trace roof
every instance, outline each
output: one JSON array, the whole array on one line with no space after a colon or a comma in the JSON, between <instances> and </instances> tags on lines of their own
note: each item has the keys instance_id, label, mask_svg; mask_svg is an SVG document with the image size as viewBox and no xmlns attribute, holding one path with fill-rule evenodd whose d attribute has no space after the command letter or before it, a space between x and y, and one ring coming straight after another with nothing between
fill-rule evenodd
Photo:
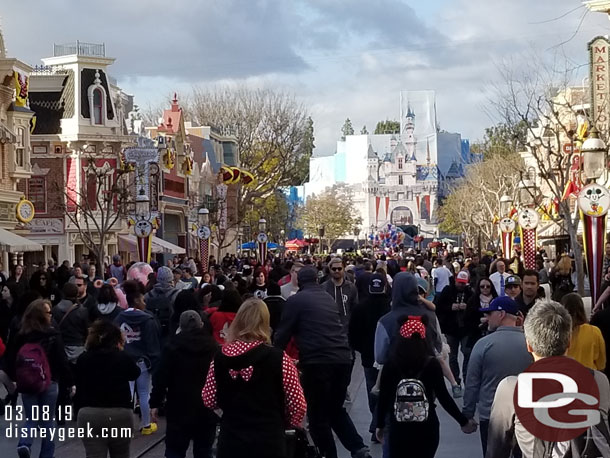
<instances>
[{"instance_id":1,"label":"roof","mask_svg":"<svg viewBox=\"0 0 610 458\"><path fill-rule=\"evenodd\" d=\"M177 133L179 130L181 121L182 113L182 109L179 105L176 92L174 94L174 98L172 101L171 109L163 111L163 122L159 126L157 130L170 133Z\"/></svg>"},{"instance_id":2,"label":"roof","mask_svg":"<svg viewBox=\"0 0 610 458\"><path fill-rule=\"evenodd\" d=\"M378 157L373 148L371 144L368 145L367 158L370 159L378 159Z\"/></svg>"},{"instance_id":3,"label":"roof","mask_svg":"<svg viewBox=\"0 0 610 458\"><path fill-rule=\"evenodd\" d=\"M449 179L454 179L462 177L461 168L457 161L454 160L451 165L446 174L446 178Z\"/></svg>"}]
</instances>

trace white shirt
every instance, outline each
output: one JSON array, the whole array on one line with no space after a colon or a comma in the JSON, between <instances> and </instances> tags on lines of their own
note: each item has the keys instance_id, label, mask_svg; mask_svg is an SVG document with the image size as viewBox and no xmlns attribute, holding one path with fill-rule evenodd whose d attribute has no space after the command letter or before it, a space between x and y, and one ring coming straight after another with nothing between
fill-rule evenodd
<instances>
[{"instance_id":1,"label":"white shirt","mask_svg":"<svg viewBox=\"0 0 610 458\"><path fill-rule=\"evenodd\" d=\"M442 265L442 266L432 269L432 276L435 281L435 292L441 292L445 287L449 285L449 281L452 276L451 272L446 266Z\"/></svg>"},{"instance_id":2,"label":"white shirt","mask_svg":"<svg viewBox=\"0 0 610 458\"><path fill-rule=\"evenodd\" d=\"M491 274L489 278L490 280L493 284L498 296L502 296L507 294L502 292L501 283L501 278L503 275L504 279L504 285L506 281L506 278L510 276L511 275L506 272L505 271L502 275L497 271L492 274Z\"/></svg>"}]
</instances>

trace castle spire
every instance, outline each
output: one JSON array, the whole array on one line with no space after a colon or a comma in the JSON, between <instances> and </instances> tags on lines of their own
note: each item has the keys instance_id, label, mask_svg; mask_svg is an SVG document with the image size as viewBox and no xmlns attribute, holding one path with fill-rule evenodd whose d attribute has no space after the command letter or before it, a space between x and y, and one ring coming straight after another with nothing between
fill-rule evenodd
<instances>
[{"instance_id":1,"label":"castle spire","mask_svg":"<svg viewBox=\"0 0 610 458\"><path fill-rule=\"evenodd\" d=\"M427 144L426 149L427 153L426 157L427 165L429 166L431 161L430 152L429 140L427 137Z\"/></svg>"},{"instance_id":2,"label":"castle spire","mask_svg":"<svg viewBox=\"0 0 610 458\"><path fill-rule=\"evenodd\" d=\"M0 26L0 58L6 58L6 52L3 35L1 28Z\"/></svg>"}]
</instances>

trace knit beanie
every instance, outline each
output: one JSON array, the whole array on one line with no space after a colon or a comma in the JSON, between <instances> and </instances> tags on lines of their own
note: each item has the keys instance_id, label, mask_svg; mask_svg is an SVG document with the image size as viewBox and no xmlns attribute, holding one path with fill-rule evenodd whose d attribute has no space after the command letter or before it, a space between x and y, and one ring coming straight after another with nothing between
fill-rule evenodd
<instances>
[{"instance_id":1,"label":"knit beanie","mask_svg":"<svg viewBox=\"0 0 610 458\"><path fill-rule=\"evenodd\" d=\"M163 266L158 269L157 274L157 282L161 284L166 285L170 284L174 279L172 271L167 267Z\"/></svg>"}]
</instances>

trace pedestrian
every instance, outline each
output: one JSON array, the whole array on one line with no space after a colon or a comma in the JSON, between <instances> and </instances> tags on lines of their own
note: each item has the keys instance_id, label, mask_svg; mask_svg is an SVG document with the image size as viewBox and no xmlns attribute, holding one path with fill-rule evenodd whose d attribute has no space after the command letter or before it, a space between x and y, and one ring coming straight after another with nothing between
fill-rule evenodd
<instances>
[{"instance_id":1,"label":"pedestrian","mask_svg":"<svg viewBox=\"0 0 610 458\"><path fill-rule=\"evenodd\" d=\"M506 280L510 275L506 270L506 263L504 259L497 259L491 266L492 271L495 267L496 270L491 273L489 277L493 284L498 296L505 296L505 284Z\"/></svg>"},{"instance_id":2,"label":"pedestrian","mask_svg":"<svg viewBox=\"0 0 610 458\"><path fill-rule=\"evenodd\" d=\"M136 380L140 374L140 370L133 360L123 350L125 341L120 329L108 319L101 319L94 322L90 328L86 343L86 351L78 358L75 371L76 389L74 401L78 411L77 426L84 429L90 428L92 434L82 438L87 458L105 458L109 454L111 458L129 458L131 438L134 425L131 403L130 382ZM121 432L116 435L103 433L112 429Z\"/></svg>"},{"instance_id":3,"label":"pedestrian","mask_svg":"<svg viewBox=\"0 0 610 458\"><path fill-rule=\"evenodd\" d=\"M506 278L505 285L505 295L516 301L519 295L520 296L522 291L521 288L521 278L517 275L511 275Z\"/></svg>"},{"instance_id":4,"label":"pedestrian","mask_svg":"<svg viewBox=\"0 0 610 458\"><path fill-rule=\"evenodd\" d=\"M11 379L15 380L22 399L25 434L19 438L17 453L20 458L29 458L34 437L42 437L39 458L53 458L55 454L55 442L51 434L55 429L55 416L59 382L72 387L72 377L60 333L52 326L51 303L46 299L39 299L32 302L24 312L19 332L10 342L6 358L7 372ZM45 431L44 437L38 434L38 428ZM70 410L63 410L64 414L70 415ZM49 415L40 415L46 411ZM35 378L32 374L39 374Z\"/></svg>"},{"instance_id":5,"label":"pedestrian","mask_svg":"<svg viewBox=\"0 0 610 458\"><path fill-rule=\"evenodd\" d=\"M173 285L174 276L169 268L162 266L157 270L157 281L152 290L147 293L144 298L146 305L146 310L156 318L160 329L162 342L165 341L170 332L170 321L175 299L180 290Z\"/></svg>"},{"instance_id":6,"label":"pedestrian","mask_svg":"<svg viewBox=\"0 0 610 458\"><path fill-rule=\"evenodd\" d=\"M85 273L85 280L87 284L87 293L92 296L96 297L98 290L95 286L97 280L102 280L102 277L97 274L97 268L95 263L91 263L86 266L87 271Z\"/></svg>"},{"instance_id":7,"label":"pedestrian","mask_svg":"<svg viewBox=\"0 0 610 458\"><path fill-rule=\"evenodd\" d=\"M540 285L539 274L536 270L527 269L523 271L522 282L522 291L515 299L519 307L521 314L525 317L528 312L538 299L542 296Z\"/></svg>"},{"instance_id":8,"label":"pedestrian","mask_svg":"<svg viewBox=\"0 0 610 458\"><path fill-rule=\"evenodd\" d=\"M373 442L377 441L375 434L377 406L377 395L371 392L376 383L379 371L375 366L374 349L376 327L380 318L390 311L390 297L385 276L380 274L370 274L367 294L364 298L353 310L349 325L349 341L351 348L361 354L361 362L364 372L369 409L371 413L371 419L369 430ZM356 281L369 277L364 273Z\"/></svg>"},{"instance_id":9,"label":"pedestrian","mask_svg":"<svg viewBox=\"0 0 610 458\"><path fill-rule=\"evenodd\" d=\"M198 282L196 278L193 275L190 267L188 267L184 269L183 276L183 281L188 284L190 289L196 289L198 286Z\"/></svg>"},{"instance_id":10,"label":"pedestrian","mask_svg":"<svg viewBox=\"0 0 610 458\"><path fill-rule=\"evenodd\" d=\"M61 292L56 288L52 281L51 275L48 272L36 271L30 279L30 289L36 290L42 298L50 300L53 306L57 305L62 298Z\"/></svg>"},{"instance_id":11,"label":"pedestrian","mask_svg":"<svg viewBox=\"0 0 610 458\"><path fill-rule=\"evenodd\" d=\"M572 331L570 344L568 350L567 355L590 369L602 371L606 368L606 347L604 338L599 328L588 323L582 297L577 293L570 293L562 297L561 303L570 314L572 321Z\"/></svg>"},{"instance_id":12,"label":"pedestrian","mask_svg":"<svg viewBox=\"0 0 610 458\"><path fill-rule=\"evenodd\" d=\"M437 259L434 263L434 267L431 272L431 275L433 279L433 283L435 290L435 294L440 294L446 286L448 286L453 275L449 269L444 264L441 259Z\"/></svg>"},{"instance_id":13,"label":"pedestrian","mask_svg":"<svg viewBox=\"0 0 610 458\"><path fill-rule=\"evenodd\" d=\"M551 269L550 276L551 285L553 290L552 296L552 300L560 302L563 296L570 293L574 290L574 285L571 278L572 272L572 262L570 258L567 254L562 254L555 266Z\"/></svg>"},{"instance_id":14,"label":"pedestrian","mask_svg":"<svg viewBox=\"0 0 610 458\"><path fill-rule=\"evenodd\" d=\"M93 295L89 294L87 289L88 285L87 281L85 277L76 275L74 277L73 284L77 286L78 292L77 296L77 300L89 314L91 322L96 314L97 303L97 299Z\"/></svg>"},{"instance_id":15,"label":"pedestrian","mask_svg":"<svg viewBox=\"0 0 610 458\"><path fill-rule=\"evenodd\" d=\"M291 296L297 293L298 289L298 272L305 266L300 262L294 262L290 270L290 282L285 284L281 286L281 294L283 298L287 300Z\"/></svg>"},{"instance_id":16,"label":"pedestrian","mask_svg":"<svg viewBox=\"0 0 610 458\"><path fill-rule=\"evenodd\" d=\"M270 315L270 323L272 335L271 336L272 342L275 331L279 325L286 300L281 296L281 288L274 280L270 280L268 285L267 292L268 294L264 301L268 308Z\"/></svg>"},{"instance_id":17,"label":"pedestrian","mask_svg":"<svg viewBox=\"0 0 610 458\"><path fill-rule=\"evenodd\" d=\"M475 304L473 308L468 308L468 304L473 293L469 285L469 276L467 271L460 271L456 276L456 280L453 285L449 285L435 298L436 310L441 329L446 338L450 348L449 361L451 370L456 380L456 386L452 388L454 397L460 397L462 393L461 382L466 380L469 359L471 350L480 335L480 318L479 307ZM463 357L461 374L464 379L460 378L460 369L458 361L458 353L461 349Z\"/></svg>"},{"instance_id":18,"label":"pedestrian","mask_svg":"<svg viewBox=\"0 0 610 458\"><path fill-rule=\"evenodd\" d=\"M346 332L347 333L351 312L358 302L358 296L356 286L351 282L346 279L345 271L343 262L341 258L332 258L328 265L330 273L330 278L322 284L322 288L333 298L335 302Z\"/></svg>"},{"instance_id":19,"label":"pedestrian","mask_svg":"<svg viewBox=\"0 0 610 458\"><path fill-rule=\"evenodd\" d=\"M254 280L250 286L249 292L256 297L262 300L267 296L267 271L263 268L256 268L254 275Z\"/></svg>"},{"instance_id":20,"label":"pedestrian","mask_svg":"<svg viewBox=\"0 0 610 458\"><path fill-rule=\"evenodd\" d=\"M139 431L144 435L149 435L157 432L157 424L151 421L149 402L151 383L151 375L156 369L161 352L160 340L161 334L159 326L154 316L147 312L143 292L143 285L135 280L128 280L123 285L128 304L128 308L120 313L115 320L125 339L125 351L139 367L140 373L135 382L130 382L132 393L136 392L139 400L141 418Z\"/></svg>"},{"instance_id":21,"label":"pedestrian","mask_svg":"<svg viewBox=\"0 0 610 458\"><path fill-rule=\"evenodd\" d=\"M17 297L21 297L27 291L29 287L29 283L24 273L24 268L21 264L14 267L11 277L10 275L7 280L7 284L12 285L15 289Z\"/></svg>"},{"instance_id":22,"label":"pedestrian","mask_svg":"<svg viewBox=\"0 0 610 458\"><path fill-rule=\"evenodd\" d=\"M299 364L302 375L302 384L308 404L309 427L314 442L325 458L337 458L337 452L333 435L334 430L343 446L350 451L353 457L360 458L370 457L369 450L365 445L343 405L351 378L352 356L348 341L347 330L343 324L342 316L333 297L328 294L317 282L318 277L316 269L312 267L303 267L298 274L299 292L288 299L285 305L280 325L275 334L275 345L284 350L294 335L299 353Z\"/></svg>"},{"instance_id":23,"label":"pedestrian","mask_svg":"<svg viewBox=\"0 0 610 458\"><path fill-rule=\"evenodd\" d=\"M109 267L107 274L109 278L116 278L118 283L118 284L122 284L127 278L127 272L121 261L121 255L115 254L112 259L113 259L113 263Z\"/></svg>"},{"instance_id":24,"label":"pedestrian","mask_svg":"<svg viewBox=\"0 0 610 458\"><path fill-rule=\"evenodd\" d=\"M483 277L479 281L473 291L473 294L470 299L467 305L467 308L472 310L477 309L486 308L491 302L494 298L498 297L498 295L493 284L489 278Z\"/></svg>"},{"instance_id":25,"label":"pedestrian","mask_svg":"<svg viewBox=\"0 0 610 458\"><path fill-rule=\"evenodd\" d=\"M219 347L211 335L210 329L206 329L199 313L193 310L185 310L179 317L179 332L171 336L162 353L158 369L154 375L150 401L152 421L156 422L159 408L165 400L166 432L165 442L166 446L165 458L184 458L192 440L194 458L212 458L212 445L215 439L217 416L209 409L204 406L201 394L211 362ZM188 290L180 293L185 294Z\"/></svg>"},{"instance_id":26,"label":"pedestrian","mask_svg":"<svg viewBox=\"0 0 610 458\"><path fill-rule=\"evenodd\" d=\"M490 334L477 341L472 350L469 362L468 373L465 385L464 400L462 412L466 417L473 420L477 409L479 421L482 448L484 457L487 449L487 435L492 404L497 386L504 378L510 375L517 375L525 370L534 361L527 350L523 330L518 324L519 307L517 303L507 296L494 298L488 306L479 310L485 314Z\"/></svg>"},{"instance_id":27,"label":"pedestrian","mask_svg":"<svg viewBox=\"0 0 610 458\"><path fill-rule=\"evenodd\" d=\"M209 319L212 327L212 333L214 337L219 344L224 344L227 337L229 328L242 304L242 298L236 290L224 290L221 295L220 304L217 308L211 307L207 309L209 315Z\"/></svg>"},{"instance_id":28,"label":"pedestrian","mask_svg":"<svg viewBox=\"0 0 610 458\"><path fill-rule=\"evenodd\" d=\"M571 450L575 442L561 443L544 441L535 437L523 425L520 419L515 413L515 390L517 382L517 376L510 376L500 381L495 394L490 417L486 458L509 458L515 439L524 457L555 456L583 456L582 450ZM524 332L528 350L536 361L550 357L565 357L570 344L572 321L569 312L560 304L553 301L538 301L530 310L524 322ZM610 405L610 387L607 377L601 372L593 371L594 379L598 386L600 403L598 409L607 416Z\"/></svg>"},{"instance_id":29,"label":"pedestrian","mask_svg":"<svg viewBox=\"0 0 610 458\"><path fill-rule=\"evenodd\" d=\"M598 328L601 332L605 344L605 348L606 358L610 353L610 308L606 308L595 313L591 317L590 324ZM610 378L610 365L606 363L606 367L603 372Z\"/></svg>"},{"instance_id":30,"label":"pedestrian","mask_svg":"<svg viewBox=\"0 0 610 458\"><path fill-rule=\"evenodd\" d=\"M103 284L99 289L97 300L98 300L94 315L94 320L99 319L103 319L112 322L114 321L121 311L119 304L119 300L114 287L109 284Z\"/></svg>"},{"instance_id":31,"label":"pedestrian","mask_svg":"<svg viewBox=\"0 0 610 458\"><path fill-rule=\"evenodd\" d=\"M287 456L285 430L286 426L301 427L305 416L306 405L297 370L292 361L284 352L270 345L269 312L264 302L256 298L250 298L244 302L230 327L227 342L216 355L210 367L202 394L204 403L210 410L221 409L223 413L220 422L220 432L217 449L217 458L240 458L246 455L251 458L278 458Z\"/></svg>"},{"instance_id":32,"label":"pedestrian","mask_svg":"<svg viewBox=\"0 0 610 458\"><path fill-rule=\"evenodd\" d=\"M409 317L399 328L399 334L391 351L390 356L381 373L378 412L377 438L381 441L389 441L383 447L389 451L388 457L414 456L420 458L431 458L435 456L440 436L440 427L435 402L437 398L443 407L459 424L465 433L476 432L476 424L463 415L447 391L441 368L437 360L430 355L426 340L427 328L420 317ZM418 390L421 397L409 405L399 402L400 396L409 396L409 387ZM419 410L417 418L409 417L411 407L427 399L428 409Z\"/></svg>"}]
</instances>

